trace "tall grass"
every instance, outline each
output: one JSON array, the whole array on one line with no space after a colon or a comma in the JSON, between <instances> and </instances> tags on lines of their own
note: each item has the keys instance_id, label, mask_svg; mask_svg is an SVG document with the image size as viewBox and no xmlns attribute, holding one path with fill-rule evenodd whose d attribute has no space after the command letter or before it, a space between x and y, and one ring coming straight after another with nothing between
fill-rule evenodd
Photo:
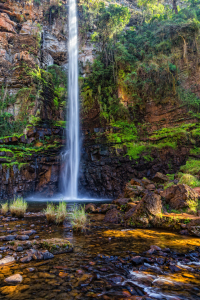
<instances>
[{"instance_id":1,"label":"tall grass","mask_svg":"<svg viewBox=\"0 0 200 300\"><path fill-rule=\"evenodd\" d=\"M70 218L72 227L74 231L81 232L85 232L89 224L87 215L85 211L85 207L84 206L80 207L74 206L74 207L71 214Z\"/></svg>"},{"instance_id":2,"label":"tall grass","mask_svg":"<svg viewBox=\"0 0 200 300\"><path fill-rule=\"evenodd\" d=\"M56 208L53 203L49 203L48 202L47 207L44 211L45 214L48 222L50 223L54 223L59 224L63 223L65 219L67 216L67 208L66 210L67 204L64 202L59 202L59 204Z\"/></svg>"},{"instance_id":3,"label":"tall grass","mask_svg":"<svg viewBox=\"0 0 200 300\"><path fill-rule=\"evenodd\" d=\"M10 211L12 215L19 217L23 217L26 211L28 206L27 202L22 199L24 198L16 198L18 199L14 199L14 200L10 205Z\"/></svg>"},{"instance_id":4,"label":"tall grass","mask_svg":"<svg viewBox=\"0 0 200 300\"><path fill-rule=\"evenodd\" d=\"M56 210L56 223L59 224L63 223L64 221L67 216L67 208L66 210L67 204L64 202L60 202L59 205Z\"/></svg>"},{"instance_id":5,"label":"tall grass","mask_svg":"<svg viewBox=\"0 0 200 300\"><path fill-rule=\"evenodd\" d=\"M47 207L44 211L45 214L48 222L51 223L51 222L55 222L56 215L56 211L55 207L52 203L48 203L47 206Z\"/></svg>"},{"instance_id":6,"label":"tall grass","mask_svg":"<svg viewBox=\"0 0 200 300\"><path fill-rule=\"evenodd\" d=\"M6 203L2 204L1 205L1 212L4 216L9 210L9 206L7 201Z\"/></svg>"}]
</instances>

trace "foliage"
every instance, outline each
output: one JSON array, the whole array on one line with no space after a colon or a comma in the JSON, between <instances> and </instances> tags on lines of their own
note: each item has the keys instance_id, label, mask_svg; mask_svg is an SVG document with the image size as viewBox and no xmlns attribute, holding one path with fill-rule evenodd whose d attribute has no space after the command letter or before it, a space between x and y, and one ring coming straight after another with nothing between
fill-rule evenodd
<instances>
[{"instance_id":1,"label":"foliage","mask_svg":"<svg viewBox=\"0 0 200 300\"><path fill-rule=\"evenodd\" d=\"M185 184L192 187L199 187L200 185L200 181L194 176L190 174L183 174L181 178L180 179L179 183L181 184Z\"/></svg>"},{"instance_id":2,"label":"foliage","mask_svg":"<svg viewBox=\"0 0 200 300\"><path fill-rule=\"evenodd\" d=\"M188 201L187 199L187 204L189 208L190 212L196 213L197 212L198 202L190 199Z\"/></svg>"},{"instance_id":3,"label":"foliage","mask_svg":"<svg viewBox=\"0 0 200 300\"><path fill-rule=\"evenodd\" d=\"M10 210L11 214L20 218L20 217L24 217L24 215L27 209L28 205L26 201L21 198L16 198L18 199L14 199L14 200L10 205Z\"/></svg>"},{"instance_id":4,"label":"foliage","mask_svg":"<svg viewBox=\"0 0 200 300\"><path fill-rule=\"evenodd\" d=\"M85 208L83 205L82 207L74 206L70 217L71 224L74 231L79 232L85 232L89 224L88 218L86 212L85 213Z\"/></svg>"},{"instance_id":5,"label":"foliage","mask_svg":"<svg viewBox=\"0 0 200 300\"><path fill-rule=\"evenodd\" d=\"M188 159L185 165L181 166L180 170L185 173L193 175L198 175L200 170L200 160L192 159Z\"/></svg>"}]
</instances>

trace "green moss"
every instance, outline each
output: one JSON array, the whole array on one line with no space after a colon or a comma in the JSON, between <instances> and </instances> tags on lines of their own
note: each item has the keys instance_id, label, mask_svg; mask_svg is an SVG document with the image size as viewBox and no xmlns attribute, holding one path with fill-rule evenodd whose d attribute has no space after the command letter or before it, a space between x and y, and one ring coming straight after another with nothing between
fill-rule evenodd
<instances>
[{"instance_id":1,"label":"green moss","mask_svg":"<svg viewBox=\"0 0 200 300\"><path fill-rule=\"evenodd\" d=\"M181 166L180 170L185 173L193 175L197 175L199 173L200 169L200 160L194 159L189 159L186 163L186 165Z\"/></svg>"}]
</instances>

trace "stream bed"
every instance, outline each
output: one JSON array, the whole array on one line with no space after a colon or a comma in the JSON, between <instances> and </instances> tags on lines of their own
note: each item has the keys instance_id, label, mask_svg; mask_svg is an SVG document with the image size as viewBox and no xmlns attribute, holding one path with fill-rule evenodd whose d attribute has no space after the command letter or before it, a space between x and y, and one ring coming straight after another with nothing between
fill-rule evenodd
<instances>
[{"instance_id":1,"label":"stream bed","mask_svg":"<svg viewBox=\"0 0 200 300\"><path fill-rule=\"evenodd\" d=\"M16 261L8 265L0 266L0 299L35 299L39 300L46 299L58 300L65 299L131 299L135 300L166 299L175 300L200 299L200 238L182 236L175 233L157 230L137 229L127 229L117 225L110 225L103 222L104 215L90 215L90 231L85 235L73 234L70 224L66 223L62 226L49 225L42 214L28 213L24 219L20 220L7 222L0 221L0 237L15 232L34 229L38 239L61 238L67 238L74 246L73 252L56 255L50 260L33 260L27 263L22 263L17 260L18 253L9 249L5 249L7 242L0 242L0 253L3 258L8 255L15 256ZM19 285L7 284L4 279L14 274L20 274L24 279ZM30 236L30 240L35 238Z\"/></svg>"}]
</instances>

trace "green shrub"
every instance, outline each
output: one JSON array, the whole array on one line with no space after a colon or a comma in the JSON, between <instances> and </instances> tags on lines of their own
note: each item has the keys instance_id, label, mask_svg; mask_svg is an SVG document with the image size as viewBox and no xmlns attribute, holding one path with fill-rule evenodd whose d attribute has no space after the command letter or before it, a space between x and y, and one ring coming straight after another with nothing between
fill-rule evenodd
<instances>
[{"instance_id":1,"label":"green shrub","mask_svg":"<svg viewBox=\"0 0 200 300\"><path fill-rule=\"evenodd\" d=\"M181 166L180 170L184 173L192 174L193 175L197 175L199 173L200 169L200 160L190 159L186 162L186 165Z\"/></svg>"},{"instance_id":2,"label":"green shrub","mask_svg":"<svg viewBox=\"0 0 200 300\"><path fill-rule=\"evenodd\" d=\"M180 179L179 183L181 184L185 184L192 187L196 187L200 186L200 181L194 176L190 174L183 174L181 178Z\"/></svg>"},{"instance_id":3,"label":"green shrub","mask_svg":"<svg viewBox=\"0 0 200 300\"><path fill-rule=\"evenodd\" d=\"M24 215L26 211L28 206L27 202L22 199L24 198L18 198L14 200L10 205L10 211L12 215L19 217L24 217Z\"/></svg>"}]
</instances>

